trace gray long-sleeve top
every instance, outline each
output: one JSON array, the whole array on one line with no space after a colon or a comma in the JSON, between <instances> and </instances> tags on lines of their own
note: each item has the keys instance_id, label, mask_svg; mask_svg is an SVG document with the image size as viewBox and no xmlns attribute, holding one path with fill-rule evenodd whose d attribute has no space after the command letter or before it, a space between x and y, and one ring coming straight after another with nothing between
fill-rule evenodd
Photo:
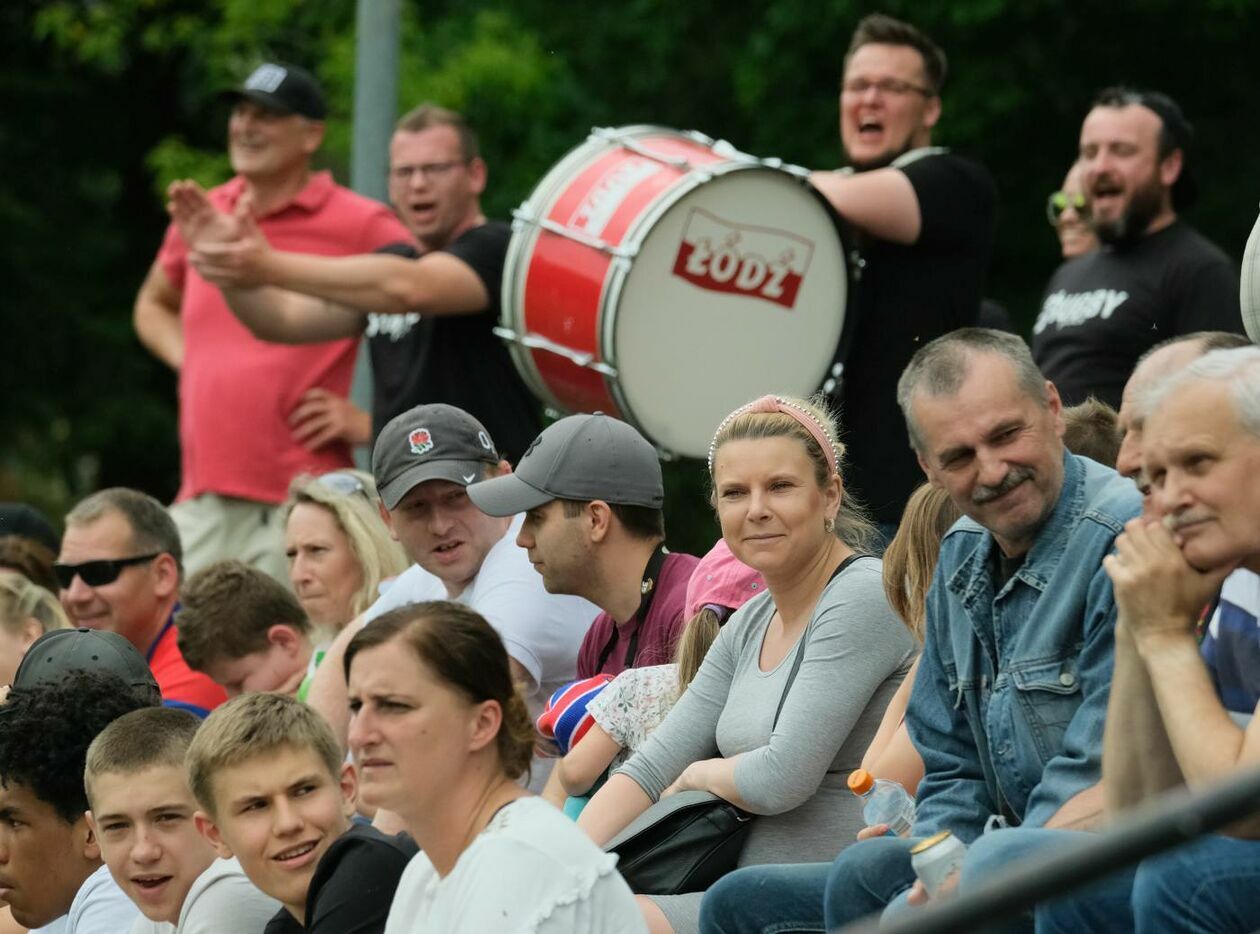
<instances>
[{"instance_id":1,"label":"gray long-sleeve top","mask_svg":"<svg viewBox=\"0 0 1260 934\"><path fill-rule=\"evenodd\" d=\"M735 770L736 787L751 811L764 816L754 822L740 865L832 859L862 828L861 802L847 790L847 776L859 763L915 653L914 639L886 603L878 559L863 557L826 586L807 629L804 656L773 733L771 727L796 651L796 646L770 671L760 671L758 655L775 609L770 593L754 598L732 616L711 647L695 679L648 741L621 769L655 801L692 761L743 754Z\"/></svg>"}]
</instances>

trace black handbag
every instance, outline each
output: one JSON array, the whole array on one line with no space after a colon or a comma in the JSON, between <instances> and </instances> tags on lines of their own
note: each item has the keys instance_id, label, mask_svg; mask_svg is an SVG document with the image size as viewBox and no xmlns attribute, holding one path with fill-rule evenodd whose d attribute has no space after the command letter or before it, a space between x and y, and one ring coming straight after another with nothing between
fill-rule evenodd
<instances>
[{"instance_id":1,"label":"black handbag","mask_svg":"<svg viewBox=\"0 0 1260 934\"><path fill-rule=\"evenodd\" d=\"M618 869L634 893L646 895L672 895L705 891L722 876L736 868L754 816L712 793L686 790L654 804L607 843L603 849L618 856ZM807 632L801 638L772 725L773 731L802 661ZM832 580L861 555L855 554L846 559L832 575Z\"/></svg>"}]
</instances>

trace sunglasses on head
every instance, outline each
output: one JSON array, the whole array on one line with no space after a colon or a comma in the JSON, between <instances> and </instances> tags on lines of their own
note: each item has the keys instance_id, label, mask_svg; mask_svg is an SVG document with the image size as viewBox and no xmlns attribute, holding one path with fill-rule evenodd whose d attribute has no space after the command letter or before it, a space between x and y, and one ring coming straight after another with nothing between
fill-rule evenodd
<instances>
[{"instance_id":1,"label":"sunglasses on head","mask_svg":"<svg viewBox=\"0 0 1260 934\"><path fill-rule=\"evenodd\" d=\"M85 584L91 587L97 587L113 583L125 568L151 561L160 556L161 552L126 558L93 560L73 565L60 563L54 564L53 569L61 589L69 589L77 575Z\"/></svg>"},{"instance_id":2,"label":"sunglasses on head","mask_svg":"<svg viewBox=\"0 0 1260 934\"><path fill-rule=\"evenodd\" d=\"M322 486L334 492L344 496L349 496L361 492L365 497L371 499L363 482L357 476L345 471L334 471L322 475L317 478L317 482Z\"/></svg>"},{"instance_id":3,"label":"sunglasses on head","mask_svg":"<svg viewBox=\"0 0 1260 934\"><path fill-rule=\"evenodd\" d=\"M1053 226L1057 225L1063 212L1069 208L1073 209L1080 218L1087 218L1089 213L1088 202L1083 193L1069 193L1062 191L1057 191L1048 196L1046 209L1048 222Z\"/></svg>"}]
</instances>

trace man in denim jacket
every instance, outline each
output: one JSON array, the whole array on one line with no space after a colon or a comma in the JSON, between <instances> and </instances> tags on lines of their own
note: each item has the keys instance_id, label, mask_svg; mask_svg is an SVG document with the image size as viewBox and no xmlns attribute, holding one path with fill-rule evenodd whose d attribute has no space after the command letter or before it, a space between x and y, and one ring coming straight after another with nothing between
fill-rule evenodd
<instances>
[{"instance_id":1,"label":"man in denim jacket","mask_svg":"<svg viewBox=\"0 0 1260 934\"><path fill-rule=\"evenodd\" d=\"M721 881L706 900L703 931L765 931L774 912L795 931L828 930L880 910L926 900L909 862L911 846L945 828L970 844L988 825L1087 826L1101 813L1100 758L1113 654L1116 611L1110 581L1100 565L1126 521L1140 513L1140 497L1134 485L1109 469L1064 451L1061 405L1055 386L1044 380L1019 337L985 329L963 329L934 340L918 351L899 382L898 397L921 465L933 483L945 489L965 516L946 534L928 601L925 649L905 720L926 769L917 794L918 815L909 840L885 836L886 826L869 828L828 867L769 867L741 871ZM811 917L808 903L822 895L825 917ZM737 887L748 893L734 912ZM962 885L974 874L965 865Z\"/></svg>"}]
</instances>

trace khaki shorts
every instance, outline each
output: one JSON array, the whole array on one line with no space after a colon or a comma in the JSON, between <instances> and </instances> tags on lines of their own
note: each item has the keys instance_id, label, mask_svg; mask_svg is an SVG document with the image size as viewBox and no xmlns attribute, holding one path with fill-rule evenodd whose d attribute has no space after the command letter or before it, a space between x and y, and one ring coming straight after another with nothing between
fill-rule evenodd
<instances>
[{"instance_id":1,"label":"khaki shorts","mask_svg":"<svg viewBox=\"0 0 1260 934\"><path fill-rule=\"evenodd\" d=\"M189 576L217 561L232 558L238 559L259 569L290 587L279 506L207 493L171 506L169 512L178 529L182 543L185 574Z\"/></svg>"}]
</instances>

